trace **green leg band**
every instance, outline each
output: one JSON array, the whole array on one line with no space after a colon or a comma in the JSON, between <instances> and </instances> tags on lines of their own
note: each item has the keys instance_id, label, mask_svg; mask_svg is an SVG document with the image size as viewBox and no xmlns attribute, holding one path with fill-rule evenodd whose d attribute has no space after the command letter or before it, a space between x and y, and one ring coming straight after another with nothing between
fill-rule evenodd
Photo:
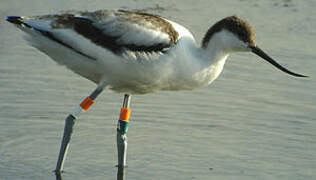
<instances>
[{"instance_id":1,"label":"green leg band","mask_svg":"<svg viewBox=\"0 0 316 180\"><path fill-rule=\"evenodd\" d=\"M121 134L126 134L128 130L128 124L130 124L126 121L122 120L118 120L118 126L117 130L120 131Z\"/></svg>"}]
</instances>

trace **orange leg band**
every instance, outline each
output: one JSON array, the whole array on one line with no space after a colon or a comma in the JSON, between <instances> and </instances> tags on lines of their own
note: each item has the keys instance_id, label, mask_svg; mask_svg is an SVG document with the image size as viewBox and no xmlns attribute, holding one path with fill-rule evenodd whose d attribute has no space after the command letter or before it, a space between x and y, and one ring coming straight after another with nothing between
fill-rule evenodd
<instances>
[{"instance_id":1,"label":"orange leg band","mask_svg":"<svg viewBox=\"0 0 316 180\"><path fill-rule=\"evenodd\" d=\"M130 112L131 112L129 108L122 107L121 110L120 116L120 120L127 121L128 121L130 116Z\"/></svg>"},{"instance_id":2,"label":"orange leg band","mask_svg":"<svg viewBox=\"0 0 316 180\"><path fill-rule=\"evenodd\" d=\"M88 97L84 99L80 105L80 106L83 110L87 111L94 102L90 97Z\"/></svg>"}]
</instances>

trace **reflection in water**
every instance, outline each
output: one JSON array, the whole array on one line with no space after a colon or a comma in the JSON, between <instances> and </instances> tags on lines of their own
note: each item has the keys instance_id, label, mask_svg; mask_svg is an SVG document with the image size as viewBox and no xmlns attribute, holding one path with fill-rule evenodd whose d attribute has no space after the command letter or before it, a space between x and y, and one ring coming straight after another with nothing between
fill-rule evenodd
<instances>
[{"instance_id":1,"label":"reflection in water","mask_svg":"<svg viewBox=\"0 0 316 180\"><path fill-rule=\"evenodd\" d=\"M116 166L118 167L117 176L117 180L124 180L125 178L125 167L123 166Z\"/></svg>"},{"instance_id":2,"label":"reflection in water","mask_svg":"<svg viewBox=\"0 0 316 180\"><path fill-rule=\"evenodd\" d=\"M56 178L56 180L62 180L63 178L62 177L62 173L55 172Z\"/></svg>"},{"instance_id":3,"label":"reflection in water","mask_svg":"<svg viewBox=\"0 0 316 180\"><path fill-rule=\"evenodd\" d=\"M118 169L117 174L117 180L125 180L125 167L123 166L117 166ZM56 180L63 180L62 173L55 172Z\"/></svg>"}]
</instances>

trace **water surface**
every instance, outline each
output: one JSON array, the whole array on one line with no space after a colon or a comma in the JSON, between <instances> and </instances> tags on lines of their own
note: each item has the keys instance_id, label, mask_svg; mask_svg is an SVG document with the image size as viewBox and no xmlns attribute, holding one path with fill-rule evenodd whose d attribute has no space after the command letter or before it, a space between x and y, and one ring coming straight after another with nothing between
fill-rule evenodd
<instances>
[{"instance_id":1,"label":"water surface","mask_svg":"<svg viewBox=\"0 0 316 180\"><path fill-rule=\"evenodd\" d=\"M98 0L94 1L72 0L67 1L31 0L26 1L10 0L1 0L0 9L0 98L0 179L8 180L17 179L54 179L54 170L58 154L65 117L78 103L94 89L95 85L51 61L48 57L29 46L22 38L23 33L3 20L8 15L34 15L52 13L69 9L92 10L107 8L143 9L167 17L184 25L191 30L199 43L207 28L223 17L235 14L251 22L256 29L258 45L282 64L290 69L311 76L307 79L295 78L278 71L255 55L239 53L230 56L220 77L211 86L194 91L174 92L160 92L143 96L132 96L132 116L128 134L129 140L127 179L143 180L152 179L238 179L242 180L265 179L304 180L316 178L316 81L316 44L316 2L312 0L300 1L252 1L248 0L232 1L185 1L181 0L167 1L147 1L143 0L123 1ZM116 179L116 124L123 96L106 90L100 97L90 111L81 115L72 138L69 155L66 161L64 179Z\"/></svg>"}]
</instances>

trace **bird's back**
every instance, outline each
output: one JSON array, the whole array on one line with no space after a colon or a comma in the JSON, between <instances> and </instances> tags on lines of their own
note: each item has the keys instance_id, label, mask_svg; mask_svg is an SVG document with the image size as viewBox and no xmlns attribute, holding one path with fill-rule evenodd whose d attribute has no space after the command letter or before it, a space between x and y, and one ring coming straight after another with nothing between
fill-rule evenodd
<instances>
[{"instance_id":1,"label":"bird's back","mask_svg":"<svg viewBox=\"0 0 316 180\"><path fill-rule=\"evenodd\" d=\"M134 89L143 88L143 90L135 90L140 92L153 91L161 89L168 89L168 84L164 82L172 79L167 75L173 76L172 72L176 62L171 62L180 59L185 64L185 59L189 57L187 53L179 57L176 49L182 49L177 46L187 43L181 41L189 41L194 47L195 43L193 36L187 29L182 26L158 16L144 13L121 10L101 10L93 12L69 12L60 14L28 17L8 17L8 21L16 25L21 29L29 34L27 40L35 47L49 56L57 62L63 65L82 76L97 83L101 81L105 81L112 86L114 90L123 92L129 89Z\"/></svg>"}]
</instances>

